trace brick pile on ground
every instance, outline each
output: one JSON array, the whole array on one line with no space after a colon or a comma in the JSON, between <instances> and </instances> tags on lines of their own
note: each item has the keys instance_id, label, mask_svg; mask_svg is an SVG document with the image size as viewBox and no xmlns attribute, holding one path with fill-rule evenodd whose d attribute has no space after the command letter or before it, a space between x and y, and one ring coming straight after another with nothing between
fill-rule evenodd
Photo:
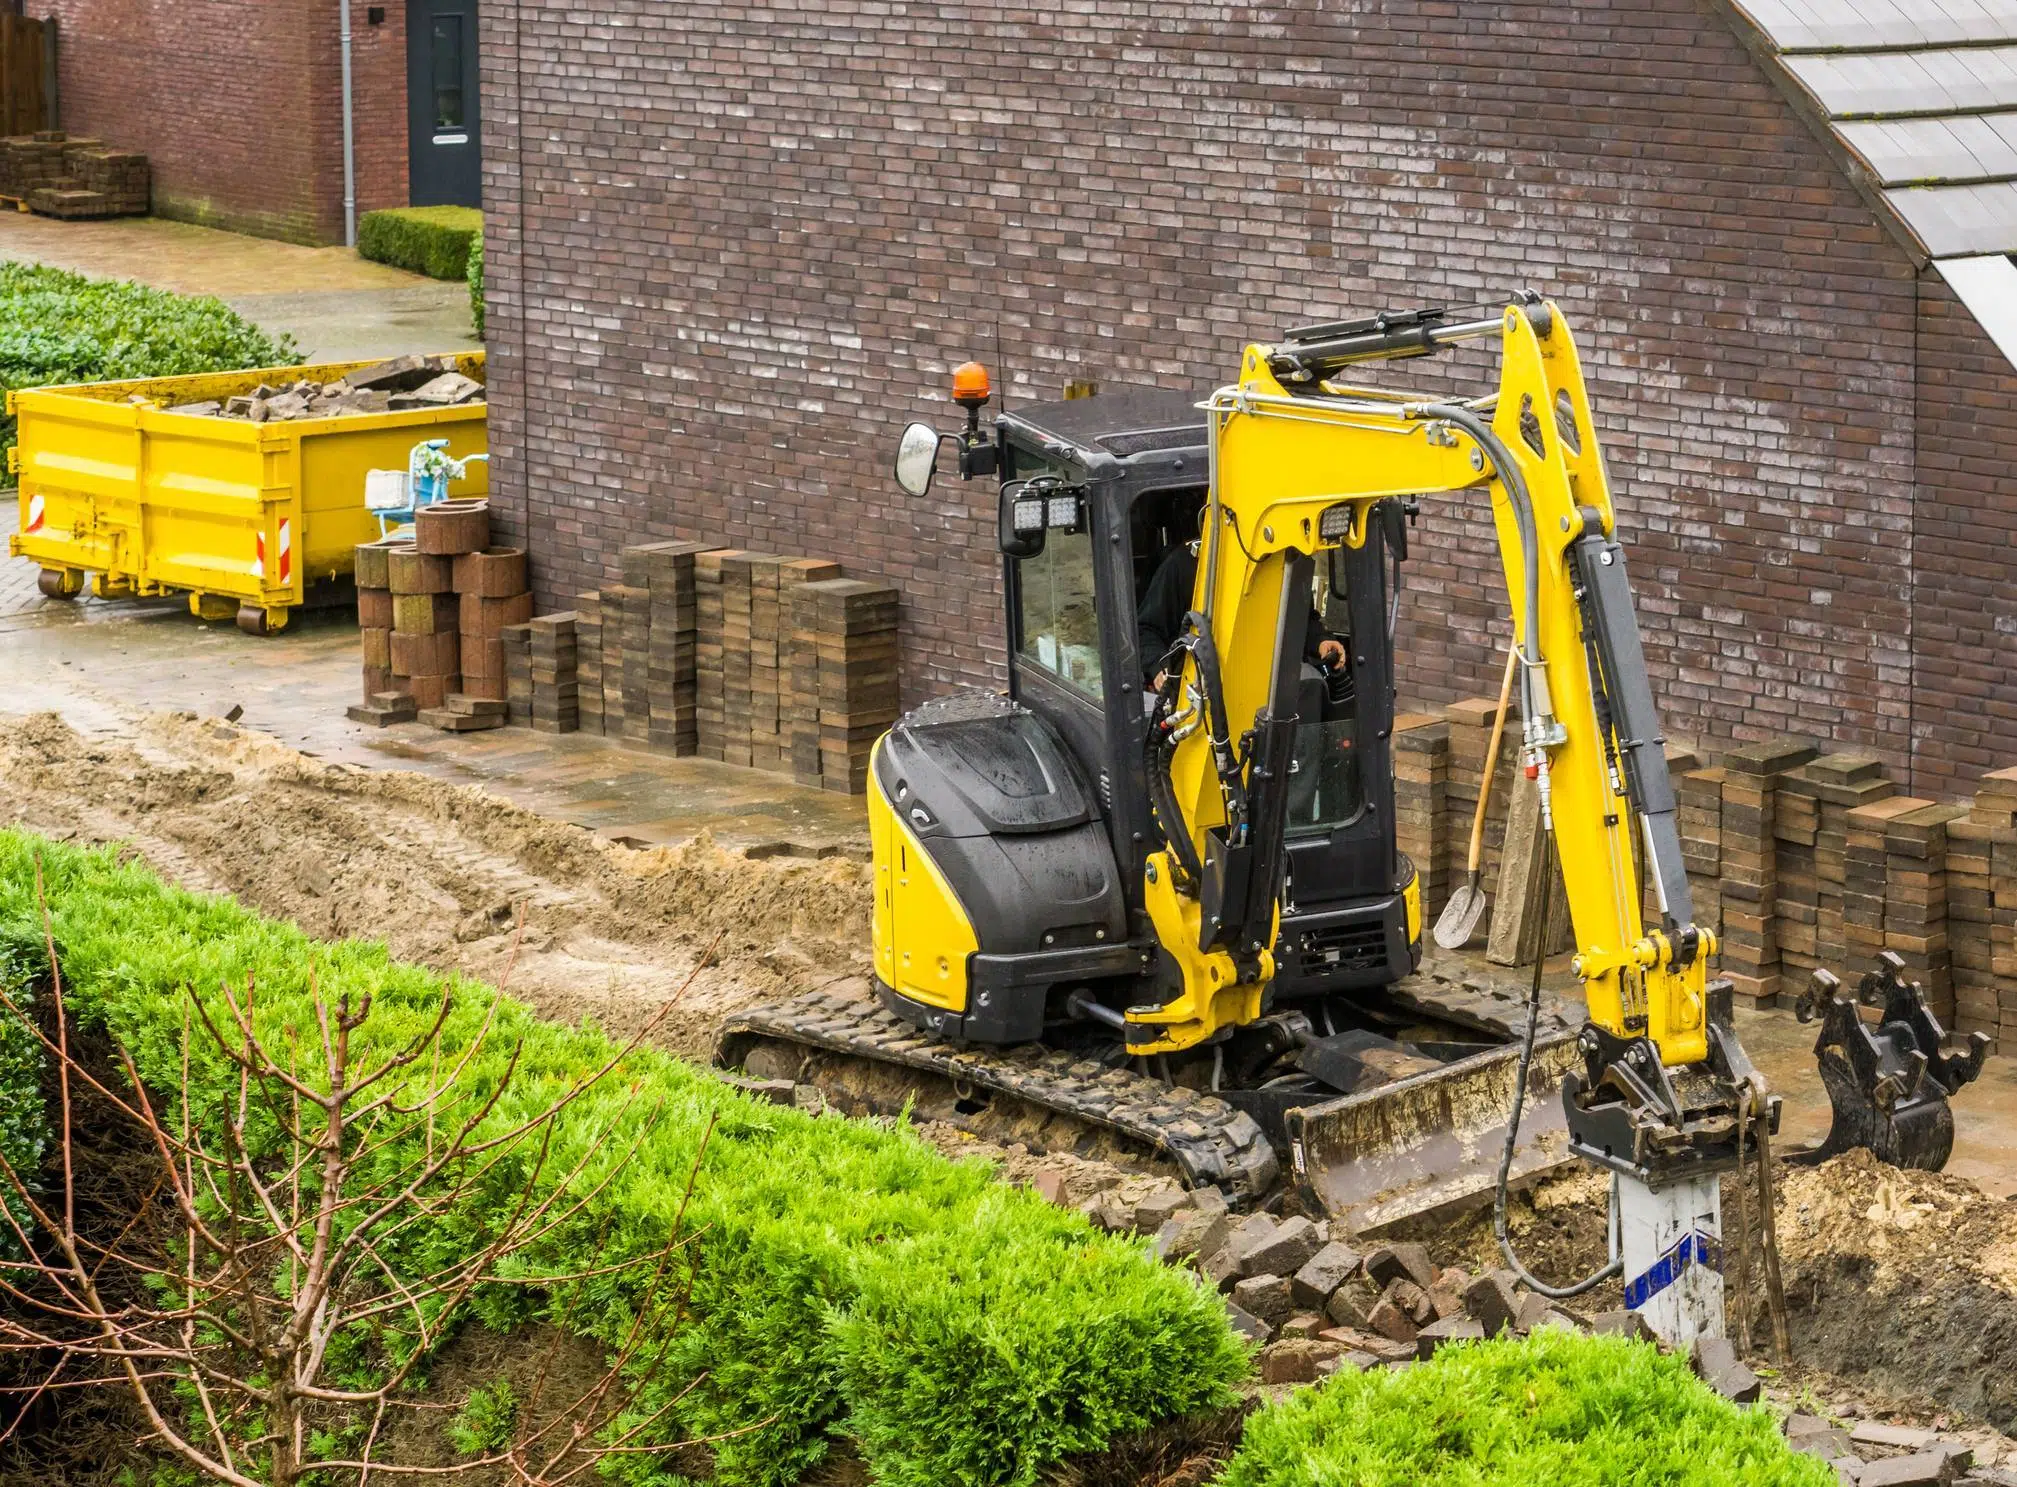
<instances>
[{"instance_id":1,"label":"brick pile on ground","mask_svg":"<svg viewBox=\"0 0 2017 1487\"><path fill-rule=\"evenodd\" d=\"M107 147L101 139L47 131L0 139L0 197L23 201L36 213L69 221L146 214L151 208L151 167L146 154Z\"/></svg>"},{"instance_id":2,"label":"brick pile on ground","mask_svg":"<svg viewBox=\"0 0 2017 1487\"><path fill-rule=\"evenodd\" d=\"M394 612L390 583L390 551L408 544L402 540L383 539L356 547L354 559L354 581L357 590L362 659L363 701L346 709L350 720L380 727L413 720L417 713L412 697L395 686L390 651Z\"/></svg>"},{"instance_id":3,"label":"brick pile on ground","mask_svg":"<svg viewBox=\"0 0 2017 1487\"><path fill-rule=\"evenodd\" d=\"M574 601L577 666L577 700L579 731L599 735L606 733L605 688L603 676L603 607L600 591L590 590L575 594Z\"/></svg>"},{"instance_id":4,"label":"brick pile on ground","mask_svg":"<svg viewBox=\"0 0 2017 1487\"><path fill-rule=\"evenodd\" d=\"M535 732L566 733L577 731L579 724L576 624L577 617L573 610L535 617L529 622L528 647L531 688L530 722Z\"/></svg>"},{"instance_id":5,"label":"brick pile on ground","mask_svg":"<svg viewBox=\"0 0 2017 1487\"><path fill-rule=\"evenodd\" d=\"M347 710L351 720L381 726L415 720L446 731L465 732L502 727L507 720L508 670L503 631L532 616L524 550L490 546L488 503L472 500L439 503L421 511L411 532L361 545L354 551L366 701Z\"/></svg>"},{"instance_id":6,"label":"brick pile on ground","mask_svg":"<svg viewBox=\"0 0 2017 1487\"><path fill-rule=\"evenodd\" d=\"M865 792L871 750L876 739L895 722L899 707L898 658L898 592L893 586L854 579L838 579L798 585L793 591L795 633L804 633L807 616L811 617L814 645L799 661L816 673L806 681L817 689L820 785L827 790L852 794Z\"/></svg>"},{"instance_id":7,"label":"brick pile on ground","mask_svg":"<svg viewBox=\"0 0 2017 1487\"><path fill-rule=\"evenodd\" d=\"M603 733L612 738L624 738L627 722L624 694L624 638L627 621L627 586L613 585L598 592L601 649L598 661L601 693L599 714Z\"/></svg>"},{"instance_id":8,"label":"brick pile on ground","mask_svg":"<svg viewBox=\"0 0 2017 1487\"><path fill-rule=\"evenodd\" d=\"M630 546L621 553L624 581L617 595L625 613L625 736L655 752L682 758L698 753L698 557L714 549L703 542L668 541Z\"/></svg>"},{"instance_id":9,"label":"brick pile on ground","mask_svg":"<svg viewBox=\"0 0 2017 1487\"><path fill-rule=\"evenodd\" d=\"M529 622L504 625L500 637L504 647L507 684L507 721L515 725L531 725L534 694L531 653L531 626Z\"/></svg>"},{"instance_id":10,"label":"brick pile on ground","mask_svg":"<svg viewBox=\"0 0 2017 1487\"><path fill-rule=\"evenodd\" d=\"M1416 867L1425 914L1433 921L1446 901L1452 885L1447 838L1447 790L1450 777L1450 723L1438 714L1406 712L1395 717L1393 755L1397 846Z\"/></svg>"},{"instance_id":11,"label":"brick pile on ground","mask_svg":"<svg viewBox=\"0 0 2017 1487\"><path fill-rule=\"evenodd\" d=\"M257 423L458 407L485 401L486 386L459 371L454 355L404 356L358 369L326 383L303 378L287 385L261 384L250 391L221 400L209 399L168 406L167 411L193 417L212 417Z\"/></svg>"},{"instance_id":12,"label":"brick pile on ground","mask_svg":"<svg viewBox=\"0 0 2017 1487\"><path fill-rule=\"evenodd\" d=\"M457 600L464 695L502 704L508 700L507 665L503 636L506 627L530 620L534 601L529 589L527 555L522 548L489 546L486 531L484 544L454 557L452 571ZM498 718L502 722L502 711L486 714Z\"/></svg>"},{"instance_id":13,"label":"brick pile on ground","mask_svg":"<svg viewBox=\"0 0 2017 1487\"><path fill-rule=\"evenodd\" d=\"M835 562L712 547L702 542L670 541L635 545L622 550L623 581L575 595L575 608L521 630L508 621L497 630L509 721L554 730L599 732L632 746L676 756L694 755L793 774L802 783L856 794L865 789L869 750L897 718L897 589L888 585L845 579Z\"/></svg>"},{"instance_id":14,"label":"brick pile on ground","mask_svg":"<svg viewBox=\"0 0 2017 1487\"><path fill-rule=\"evenodd\" d=\"M388 548L388 568L394 614L389 645L394 688L409 695L419 709L443 707L448 694L460 691L460 656L457 603L452 588L452 558L424 553L410 543Z\"/></svg>"}]
</instances>

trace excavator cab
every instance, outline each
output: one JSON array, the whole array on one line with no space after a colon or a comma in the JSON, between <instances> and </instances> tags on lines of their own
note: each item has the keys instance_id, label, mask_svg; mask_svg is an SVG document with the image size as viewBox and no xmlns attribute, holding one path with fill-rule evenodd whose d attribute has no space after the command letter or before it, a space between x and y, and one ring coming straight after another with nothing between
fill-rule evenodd
<instances>
[{"instance_id":1,"label":"excavator cab","mask_svg":"<svg viewBox=\"0 0 2017 1487\"><path fill-rule=\"evenodd\" d=\"M894 941L883 1000L917 1026L980 1043L1069 1036L1075 1027L1112 1043L1126 1007L1168 1001L1174 991L1143 891L1147 858L1163 841L1152 816L1147 744L1152 688L1171 632L1193 602L1209 468L1202 394L1133 387L1001 413L990 435L969 403L969 431L944 437L957 446L962 472L979 469L997 480L1008 686L1005 697L930 706L900 723L877 757L877 793L937 818L929 797L944 792L974 802L997 787L1004 759L974 750L983 730L1017 742L1008 750L1025 763L1024 800L1044 787L1058 803L1054 825L1042 835L1045 870L992 871L936 844L937 862L960 904L1013 920L978 927L974 981L964 999L917 984ZM1405 512L1398 501L1382 511L1374 537L1358 548L1336 548L1315 583L1308 626L1343 655L1335 666L1305 656L1284 839L1288 858L1276 973L1262 1015L1300 1014L1310 1025L1334 1029L1347 1017L1350 994L1390 986L1418 966L1422 915L1412 866L1397 850L1390 748L1394 705L1392 599L1406 552ZM941 441L925 424L909 430L899 444L899 482L923 494ZM1045 885L1062 877L1111 885L1096 914ZM1036 850L1034 827L1010 850L1025 858ZM1260 1028L1263 1044L1286 1044L1280 1028ZM995 869L1002 835L981 851Z\"/></svg>"}]
</instances>

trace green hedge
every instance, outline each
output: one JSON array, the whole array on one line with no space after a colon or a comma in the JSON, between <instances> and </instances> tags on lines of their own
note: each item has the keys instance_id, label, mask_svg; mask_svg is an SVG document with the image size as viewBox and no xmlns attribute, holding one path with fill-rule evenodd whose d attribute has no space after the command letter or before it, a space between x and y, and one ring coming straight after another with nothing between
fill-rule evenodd
<instances>
[{"instance_id":1,"label":"green hedge","mask_svg":"<svg viewBox=\"0 0 2017 1487\"><path fill-rule=\"evenodd\" d=\"M271 337L214 297L182 295L123 281L93 279L71 272L29 264L0 261L0 393L32 387L287 365L299 357L289 336ZM15 439L15 420L0 413L0 471Z\"/></svg>"},{"instance_id":2,"label":"green hedge","mask_svg":"<svg viewBox=\"0 0 2017 1487\"><path fill-rule=\"evenodd\" d=\"M1113 1436L1226 1402L1248 1363L1215 1294L1151 1260L1140 1241L1098 1235L1082 1217L994 1180L985 1165L947 1161L901 1126L823 1118L748 1100L698 1068L646 1052L561 1122L549 1171L565 1172L635 1087L665 1114L655 1136L538 1264L651 1252L667 1234L710 1111L720 1116L690 1214L701 1236L688 1250L694 1319L674 1337L675 1367L649 1386L641 1408L654 1409L683 1381L706 1375L675 1418L687 1434L747 1430L717 1450L718 1481L729 1484L788 1484L825 1455L832 1434L852 1436L879 1484L1028 1484L1060 1456L1102 1448ZM105 1028L131 1051L144 1078L166 1090L180 1064L181 994L256 981L258 1020L268 1037L309 1025L307 978L312 965L325 997L371 991L375 1013L352 1045L381 1055L423 1030L445 985L457 998L442 1051L465 1045L496 992L393 960L378 942L320 943L229 901L176 891L106 851L83 851L0 830L0 952L30 966L40 939L31 854L40 851L70 1003L86 1026ZM518 1070L496 1122L523 1120L611 1049L602 1033L544 1023L505 998L495 1032L464 1073L475 1089L495 1078L513 1042L523 1045ZM607 1341L622 1332L628 1297L607 1285L574 1314L577 1327ZM227 1071L206 1067L199 1119L229 1107ZM469 1215L417 1239L418 1252L466 1243ZM623 1458L631 1481L665 1480L649 1456ZM519 1176L503 1171L489 1202L510 1204ZM616 1156L604 1152L580 1179L590 1189Z\"/></svg>"},{"instance_id":3,"label":"green hedge","mask_svg":"<svg viewBox=\"0 0 2017 1487\"><path fill-rule=\"evenodd\" d=\"M485 322L484 278L484 236L479 232L471 243L468 260L467 280L475 337L480 340L484 338Z\"/></svg>"},{"instance_id":4,"label":"green hedge","mask_svg":"<svg viewBox=\"0 0 2017 1487\"><path fill-rule=\"evenodd\" d=\"M1833 1467L1786 1446L1769 1411L1737 1409L1697 1381L1683 1358L1625 1338L1544 1329L1530 1338L1445 1348L1430 1363L1407 1370L1341 1374L1319 1388L1303 1390L1249 1419L1243 1444L1216 1487L1569 1487L1609 1487L1630 1482L1679 1487L1832 1487Z\"/></svg>"},{"instance_id":5,"label":"green hedge","mask_svg":"<svg viewBox=\"0 0 2017 1487\"><path fill-rule=\"evenodd\" d=\"M456 281L466 278L471 245L483 228L480 208L441 206L389 209L367 212L359 219L357 249L361 256L442 280Z\"/></svg>"}]
</instances>

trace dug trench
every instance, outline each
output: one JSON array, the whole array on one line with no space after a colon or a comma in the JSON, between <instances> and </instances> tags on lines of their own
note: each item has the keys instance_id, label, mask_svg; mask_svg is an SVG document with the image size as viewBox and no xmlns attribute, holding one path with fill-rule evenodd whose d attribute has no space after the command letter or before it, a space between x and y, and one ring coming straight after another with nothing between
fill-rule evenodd
<instances>
[{"instance_id":1,"label":"dug trench","mask_svg":"<svg viewBox=\"0 0 2017 1487\"><path fill-rule=\"evenodd\" d=\"M500 982L551 1019L591 1019L619 1033L636 1028L692 977L660 1037L672 1052L705 1061L721 1020L738 1009L820 987L867 996L870 868L854 859L749 858L701 839L673 848L634 849L529 812L481 791L407 773L328 764L226 722L184 713L152 716L121 737L81 736L53 714L0 720L0 818L63 840L116 843L191 890L226 893L323 938L380 937L399 957ZM2017 1349L2017 1204L1990 1198L1961 1178L1895 1171L1853 1154L1818 1169L1785 1168L1780 1183L1778 1225L1795 1363L1773 1375L1773 1393L1868 1414L2017 1428L2017 1380L1996 1363ZM953 1118L923 1122L941 1148L995 1158L1006 1180L1029 1183L1073 1205L1110 1197L1109 1213L1124 1214L1164 1179L1098 1150L1082 1156L1031 1151L1041 1126L965 1129ZM1602 1182L1580 1173L1516 1196L1511 1229L1524 1261L1556 1280L1601 1263L1605 1242ZM1498 1263L1489 1214L1473 1213L1415 1229L1439 1262L1479 1271ZM1599 1291L1591 1310L1617 1304Z\"/></svg>"}]
</instances>

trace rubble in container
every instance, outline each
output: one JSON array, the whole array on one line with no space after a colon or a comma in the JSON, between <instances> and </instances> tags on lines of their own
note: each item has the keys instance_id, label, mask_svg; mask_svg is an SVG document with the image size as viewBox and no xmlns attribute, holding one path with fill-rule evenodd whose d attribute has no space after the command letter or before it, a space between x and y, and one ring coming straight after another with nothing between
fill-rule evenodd
<instances>
[{"instance_id":1,"label":"rubble in container","mask_svg":"<svg viewBox=\"0 0 2017 1487\"><path fill-rule=\"evenodd\" d=\"M459 372L453 355L405 356L354 371L326 384L303 379L284 386L263 385L223 401L209 400L173 405L167 410L188 416L240 419L256 423L453 407L482 402L486 395L485 385Z\"/></svg>"}]
</instances>

